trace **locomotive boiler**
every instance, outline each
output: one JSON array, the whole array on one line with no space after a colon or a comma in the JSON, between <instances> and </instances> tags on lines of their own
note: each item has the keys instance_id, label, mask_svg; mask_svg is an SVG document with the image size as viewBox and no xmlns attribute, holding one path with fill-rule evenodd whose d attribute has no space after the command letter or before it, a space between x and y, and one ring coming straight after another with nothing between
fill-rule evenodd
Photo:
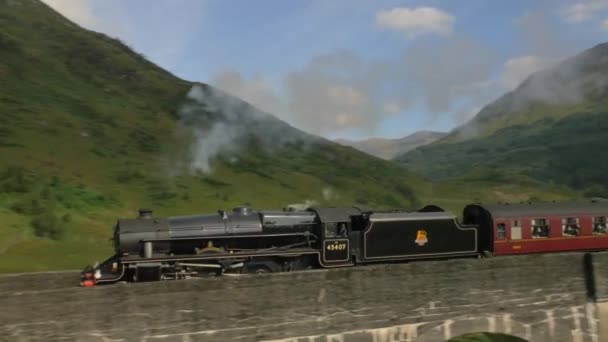
<instances>
[{"instance_id":1,"label":"locomotive boiler","mask_svg":"<svg viewBox=\"0 0 608 342\"><path fill-rule=\"evenodd\" d=\"M298 243L313 243L315 236L315 215L311 212L258 212L244 206L235 208L230 212L220 210L217 214L184 216L163 218L154 218L150 209L140 209L138 218L132 219L119 219L115 227L114 236L114 244L116 252L123 255L130 255L139 254L146 258L161 254L198 254L210 251L237 251L267 248L274 246Z\"/></svg>"}]
</instances>

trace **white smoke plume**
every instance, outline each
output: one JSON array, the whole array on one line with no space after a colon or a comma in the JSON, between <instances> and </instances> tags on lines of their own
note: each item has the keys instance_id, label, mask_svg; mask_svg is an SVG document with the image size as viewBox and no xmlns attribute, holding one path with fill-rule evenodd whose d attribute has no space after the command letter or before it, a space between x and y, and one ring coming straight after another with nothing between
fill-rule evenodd
<instances>
[{"instance_id":1,"label":"white smoke plume","mask_svg":"<svg viewBox=\"0 0 608 342\"><path fill-rule=\"evenodd\" d=\"M324 200L327 201L331 201L335 196L335 195L334 191L330 188L324 188L322 191L322 195Z\"/></svg>"},{"instance_id":2,"label":"white smoke plume","mask_svg":"<svg viewBox=\"0 0 608 342\"><path fill-rule=\"evenodd\" d=\"M209 173L212 171L211 166L211 162L215 156L222 152L223 149L227 149L231 147L238 133L235 129L221 122L219 122L212 125L211 128L205 131L199 130L194 130L194 135L196 142L193 147L193 157L192 168L195 170L199 170L205 173Z\"/></svg>"},{"instance_id":3,"label":"white smoke plume","mask_svg":"<svg viewBox=\"0 0 608 342\"><path fill-rule=\"evenodd\" d=\"M179 110L179 132L191 131L194 140L191 149L190 171L209 174L213 172L212 164L217 157L224 156L224 160L232 164L239 163L238 153L247 148L248 138L255 138L263 152L271 153L289 143L297 143L300 150L306 150L317 138L299 131L269 114L261 111L240 99L215 88L199 84L195 84L186 95L186 102Z\"/></svg>"},{"instance_id":4,"label":"white smoke plume","mask_svg":"<svg viewBox=\"0 0 608 342\"><path fill-rule=\"evenodd\" d=\"M305 210L307 209L318 205L318 202L317 202L313 200L308 200L308 199L303 203L299 203L289 204L287 205L287 209L292 210Z\"/></svg>"},{"instance_id":5,"label":"white smoke plume","mask_svg":"<svg viewBox=\"0 0 608 342\"><path fill-rule=\"evenodd\" d=\"M230 122L236 120L236 115L235 111L237 104L228 97L222 95L211 90L206 91L199 85L194 85L187 95L187 99L192 101L182 106L179 111L180 120L179 124L184 127L191 129L194 138L194 142L192 146L192 159L190 165L191 171L200 171L204 173L209 173L212 171L211 166L212 162L220 153L229 151L235 148L235 141L241 134L237 125L231 125ZM202 117L208 113L218 113L221 111L224 120L219 120L219 117L211 116Z\"/></svg>"},{"instance_id":6,"label":"white smoke plume","mask_svg":"<svg viewBox=\"0 0 608 342\"><path fill-rule=\"evenodd\" d=\"M287 204L287 209L298 210L305 210L312 207L319 205L319 201L307 199L302 203ZM331 187L326 187L322 189L321 194L325 202L330 202L338 197L336 193Z\"/></svg>"}]
</instances>

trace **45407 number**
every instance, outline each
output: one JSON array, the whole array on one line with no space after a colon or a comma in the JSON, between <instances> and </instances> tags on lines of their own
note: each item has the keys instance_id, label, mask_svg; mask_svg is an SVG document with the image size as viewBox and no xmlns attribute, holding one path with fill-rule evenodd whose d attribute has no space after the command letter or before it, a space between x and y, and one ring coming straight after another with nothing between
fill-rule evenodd
<instances>
[{"instance_id":1,"label":"45407 number","mask_svg":"<svg viewBox=\"0 0 608 342\"><path fill-rule=\"evenodd\" d=\"M326 246L327 250L334 251L346 250L347 248L347 244L345 243L333 243Z\"/></svg>"}]
</instances>

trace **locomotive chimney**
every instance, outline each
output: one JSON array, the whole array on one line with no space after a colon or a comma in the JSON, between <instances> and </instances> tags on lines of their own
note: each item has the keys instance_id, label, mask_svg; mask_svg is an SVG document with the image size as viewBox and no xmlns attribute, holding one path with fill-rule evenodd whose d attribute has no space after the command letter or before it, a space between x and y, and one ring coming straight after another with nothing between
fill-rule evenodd
<instances>
[{"instance_id":1,"label":"locomotive chimney","mask_svg":"<svg viewBox=\"0 0 608 342\"><path fill-rule=\"evenodd\" d=\"M152 210L150 209L139 209L139 214L138 218L141 219L148 219L152 218Z\"/></svg>"}]
</instances>

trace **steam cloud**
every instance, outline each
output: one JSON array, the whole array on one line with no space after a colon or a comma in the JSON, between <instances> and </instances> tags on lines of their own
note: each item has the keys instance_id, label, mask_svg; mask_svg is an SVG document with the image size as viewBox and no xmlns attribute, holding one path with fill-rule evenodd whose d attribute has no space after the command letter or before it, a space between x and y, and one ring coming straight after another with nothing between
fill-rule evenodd
<instances>
[{"instance_id":1,"label":"steam cloud","mask_svg":"<svg viewBox=\"0 0 608 342\"><path fill-rule=\"evenodd\" d=\"M335 194L331 188L324 188L322 191L322 193L324 200L328 201L332 200L335 196Z\"/></svg>"},{"instance_id":2,"label":"steam cloud","mask_svg":"<svg viewBox=\"0 0 608 342\"><path fill-rule=\"evenodd\" d=\"M205 173L211 172L211 161L222 152L228 152L236 148L235 140L243 133L238 125L230 124L239 119L236 111L238 104L229 97L211 89L204 89L199 85L194 85L186 96L189 102L181 107L179 111L180 118L179 125L191 129L195 140L192 146L192 160L190 164L192 171L201 171ZM216 113L221 112L223 116L209 117L207 113ZM257 117L258 113L251 113L253 118Z\"/></svg>"},{"instance_id":3,"label":"steam cloud","mask_svg":"<svg viewBox=\"0 0 608 342\"><path fill-rule=\"evenodd\" d=\"M231 163L240 162L236 156L247 144L247 139L254 136L261 145L257 146L267 152L271 152L288 143L293 143L297 142L300 148L307 149L316 138L294 129L287 124L239 99L216 88L195 84L187 94L186 101L179 110L179 131L191 131L194 141L191 147L191 159L188 164L190 171L196 172L211 173L213 159L224 154L226 160Z\"/></svg>"},{"instance_id":4,"label":"steam cloud","mask_svg":"<svg viewBox=\"0 0 608 342\"><path fill-rule=\"evenodd\" d=\"M314 200L307 199L302 203L295 203L287 205L288 210L289 209L296 210L305 210L311 207L312 207L316 206L320 204L318 201ZM328 187L323 189L321 195L322 193L323 200L327 201L331 201L337 197L337 194L330 188Z\"/></svg>"},{"instance_id":5,"label":"steam cloud","mask_svg":"<svg viewBox=\"0 0 608 342\"><path fill-rule=\"evenodd\" d=\"M305 210L311 207L317 206L318 204L318 202L311 200L306 199L304 203L300 203L288 204L287 207L288 209L295 210Z\"/></svg>"}]
</instances>

